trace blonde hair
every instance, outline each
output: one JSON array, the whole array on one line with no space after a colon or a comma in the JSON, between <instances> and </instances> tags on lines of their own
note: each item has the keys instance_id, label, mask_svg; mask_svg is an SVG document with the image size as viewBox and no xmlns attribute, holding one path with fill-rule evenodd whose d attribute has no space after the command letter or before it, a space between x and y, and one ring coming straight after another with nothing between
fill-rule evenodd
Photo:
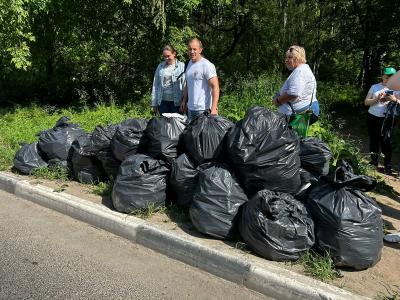
<instances>
[{"instance_id":1,"label":"blonde hair","mask_svg":"<svg viewBox=\"0 0 400 300\"><path fill-rule=\"evenodd\" d=\"M305 49L302 47L297 45L293 45L291 46L290 46L286 53L287 56L290 55L293 57L294 61L300 64L306 63L306 56Z\"/></svg>"}]
</instances>

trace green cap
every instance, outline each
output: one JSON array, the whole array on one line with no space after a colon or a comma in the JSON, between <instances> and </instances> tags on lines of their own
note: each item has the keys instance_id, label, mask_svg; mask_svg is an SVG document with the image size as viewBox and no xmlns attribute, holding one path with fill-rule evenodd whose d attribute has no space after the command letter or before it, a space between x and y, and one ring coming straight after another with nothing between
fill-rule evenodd
<instances>
[{"instance_id":1,"label":"green cap","mask_svg":"<svg viewBox=\"0 0 400 300\"><path fill-rule=\"evenodd\" d=\"M391 67L385 67L383 70L383 74L386 75L392 75L396 73L397 72L395 68Z\"/></svg>"}]
</instances>

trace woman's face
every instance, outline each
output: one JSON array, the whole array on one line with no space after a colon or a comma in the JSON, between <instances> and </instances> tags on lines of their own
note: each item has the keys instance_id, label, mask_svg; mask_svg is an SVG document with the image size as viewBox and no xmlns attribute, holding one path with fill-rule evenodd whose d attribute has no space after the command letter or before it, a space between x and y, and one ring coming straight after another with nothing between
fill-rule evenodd
<instances>
[{"instance_id":1,"label":"woman's face","mask_svg":"<svg viewBox=\"0 0 400 300\"><path fill-rule=\"evenodd\" d=\"M163 50L163 56L167 64L171 65L172 64L175 62L176 53L173 52L169 50Z\"/></svg>"},{"instance_id":2,"label":"woman's face","mask_svg":"<svg viewBox=\"0 0 400 300\"><path fill-rule=\"evenodd\" d=\"M295 60L292 54L290 53L288 54L286 54L285 62L286 66L289 70L294 70L298 65Z\"/></svg>"}]
</instances>

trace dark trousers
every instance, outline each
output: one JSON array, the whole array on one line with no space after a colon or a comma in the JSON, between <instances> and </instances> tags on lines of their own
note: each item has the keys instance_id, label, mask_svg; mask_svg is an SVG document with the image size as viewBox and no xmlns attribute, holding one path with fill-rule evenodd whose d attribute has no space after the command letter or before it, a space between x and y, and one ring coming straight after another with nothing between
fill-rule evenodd
<instances>
[{"instance_id":1,"label":"dark trousers","mask_svg":"<svg viewBox=\"0 0 400 300\"><path fill-rule=\"evenodd\" d=\"M387 167L391 166L392 151L391 142L390 138L383 139L381 133L384 117L377 117L373 115L368 113L367 120L368 129L370 141L371 162L377 166L379 157L380 149L384 155L384 166Z\"/></svg>"},{"instance_id":2,"label":"dark trousers","mask_svg":"<svg viewBox=\"0 0 400 300\"><path fill-rule=\"evenodd\" d=\"M174 101L161 101L161 103L159 107L158 108L160 114L167 113L179 113L179 111L180 107L174 105Z\"/></svg>"}]
</instances>

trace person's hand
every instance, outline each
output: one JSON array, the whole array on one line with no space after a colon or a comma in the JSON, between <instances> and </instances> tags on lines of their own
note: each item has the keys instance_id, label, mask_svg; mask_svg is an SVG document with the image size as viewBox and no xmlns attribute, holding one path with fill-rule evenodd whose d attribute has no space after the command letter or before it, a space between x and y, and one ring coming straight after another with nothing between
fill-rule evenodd
<instances>
[{"instance_id":1,"label":"person's hand","mask_svg":"<svg viewBox=\"0 0 400 300\"><path fill-rule=\"evenodd\" d=\"M382 92L378 94L376 100L379 102L385 102L387 101L385 97L386 95L386 93L384 92Z\"/></svg>"},{"instance_id":2,"label":"person's hand","mask_svg":"<svg viewBox=\"0 0 400 300\"><path fill-rule=\"evenodd\" d=\"M214 115L218 115L218 110L216 107L215 109L211 109L210 115L211 113L212 117Z\"/></svg>"},{"instance_id":3,"label":"person's hand","mask_svg":"<svg viewBox=\"0 0 400 300\"><path fill-rule=\"evenodd\" d=\"M392 94L393 95L386 95L386 97L385 97L387 100L388 101L396 102L397 101L396 97Z\"/></svg>"},{"instance_id":4,"label":"person's hand","mask_svg":"<svg viewBox=\"0 0 400 300\"><path fill-rule=\"evenodd\" d=\"M280 95L279 93L275 93L275 94L272 99L272 101L275 106L279 106L280 104L278 99Z\"/></svg>"},{"instance_id":5,"label":"person's hand","mask_svg":"<svg viewBox=\"0 0 400 300\"><path fill-rule=\"evenodd\" d=\"M182 101L180 107L180 112L182 113L186 113L187 109L187 103L186 101Z\"/></svg>"}]
</instances>

